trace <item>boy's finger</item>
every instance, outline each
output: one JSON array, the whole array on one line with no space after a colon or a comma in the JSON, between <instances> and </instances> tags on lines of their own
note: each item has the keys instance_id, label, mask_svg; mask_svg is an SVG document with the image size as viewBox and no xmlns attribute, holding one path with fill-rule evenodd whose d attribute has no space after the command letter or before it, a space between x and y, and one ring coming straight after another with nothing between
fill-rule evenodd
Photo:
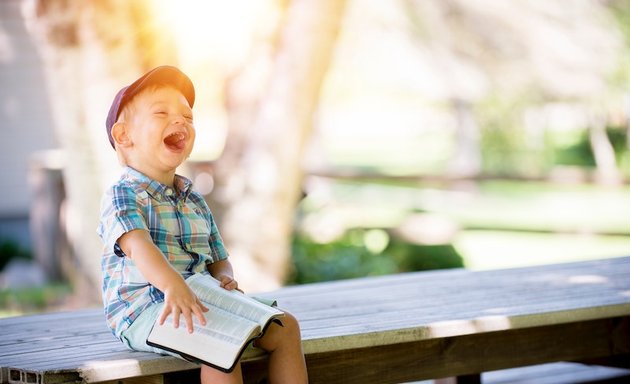
<instances>
[{"instance_id":1,"label":"boy's finger","mask_svg":"<svg viewBox=\"0 0 630 384\"><path fill-rule=\"evenodd\" d=\"M173 315L173 318L174 328L178 328L179 327L180 317L180 310L176 308L176 309L172 311Z\"/></svg>"},{"instance_id":2,"label":"boy's finger","mask_svg":"<svg viewBox=\"0 0 630 384\"><path fill-rule=\"evenodd\" d=\"M193 325L192 313L190 311L186 311L183 315L184 315L184 319L186 323L187 330L189 333L193 333L194 328Z\"/></svg>"},{"instance_id":3,"label":"boy's finger","mask_svg":"<svg viewBox=\"0 0 630 384\"><path fill-rule=\"evenodd\" d=\"M238 284L235 280L231 279L232 280L226 280L223 285L223 288L227 290L232 290L237 289L238 285Z\"/></svg>"},{"instance_id":4,"label":"boy's finger","mask_svg":"<svg viewBox=\"0 0 630 384\"><path fill-rule=\"evenodd\" d=\"M162 325L163 325L167 318L170 313L170 308L166 306L165 306L160 316L159 320L159 324Z\"/></svg>"},{"instance_id":5,"label":"boy's finger","mask_svg":"<svg viewBox=\"0 0 630 384\"><path fill-rule=\"evenodd\" d=\"M204 315L203 314L204 311L202 310L203 306L201 305L199 306L195 306L193 307L193 311L194 315L198 318L201 325L206 325L206 320Z\"/></svg>"},{"instance_id":6,"label":"boy's finger","mask_svg":"<svg viewBox=\"0 0 630 384\"><path fill-rule=\"evenodd\" d=\"M236 281L232 278L228 276L223 276L221 279L221 287L228 289L232 289L233 288L229 288L234 284L236 284Z\"/></svg>"}]
</instances>

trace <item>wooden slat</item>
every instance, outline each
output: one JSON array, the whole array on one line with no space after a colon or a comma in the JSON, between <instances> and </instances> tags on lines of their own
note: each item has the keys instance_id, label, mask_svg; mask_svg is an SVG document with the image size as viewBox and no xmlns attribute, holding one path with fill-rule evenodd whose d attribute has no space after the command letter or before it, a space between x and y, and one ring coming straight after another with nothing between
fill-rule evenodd
<instances>
[{"instance_id":1,"label":"wooden slat","mask_svg":"<svg viewBox=\"0 0 630 384\"><path fill-rule=\"evenodd\" d=\"M614 368L591 366L581 364L564 362L566 363L551 363L505 370L487 372L482 374L482 382L485 384L528 384L532 383L541 384L564 384L587 383L593 384L598 383L603 384L626 383L630 382L630 370Z\"/></svg>"},{"instance_id":2,"label":"wooden slat","mask_svg":"<svg viewBox=\"0 0 630 384\"><path fill-rule=\"evenodd\" d=\"M356 384L380 383L384 384L470 374L474 373L553 361L571 360L578 356L598 356L610 354L609 338L607 331L610 324L609 320L597 320L592 322L521 329L483 334L476 334L455 338L433 339L395 345L345 350L340 352L308 355L310 383L337 383Z\"/></svg>"},{"instance_id":3,"label":"wooden slat","mask_svg":"<svg viewBox=\"0 0 630 384\"><path fill-rule=\"evenodd\" d=\"M439 281L426 281L436 277L449 276L448 272L436 273L429 277L413 274L400 277L407 285L398 284L390 277L382 283L383 289L372 295L371 283L378 284L380 279L371 279L362 290L357 281L334 283L334 289L322 293L318 300L313 300L313 307L301 313L298 303L289 302L284 306L291 310L300 318L306 339L345 335L379 333L406 329L405 324L414 329L416 337L422 338L442 328L450 328L450 332L442 335L456 335L458 324L462 333L468 333L477 328L481 330L501 326L512 328L539 325L548 322L562 322L621 315L630 313L629 297L619 294L619 288L610 289L610 278L614 276L616 282L620 280L628 285L629 277L628 268L593 268L592 262L578 268L573 265L552 272L545 270L545 275L519 270L503 271L503 275L495 271L474 274L475 281L461 279L443 279ZM418 291L417 287L433 289L435 294L429 301L423 296L410 297L403 292ZM444 287L444 280L466 293L453 293L449 290L446 295L435 291L435 286ZM555 293L561 285L571 287L559 294ZM492 290L482 283L487 280L493 283ZM579 293L574 299L566 294L575 291ZM527 289L532 280L535 284L532 290ZM283 303L283 295L278 294L279 302ZM334 307L327 309L327 303L334 303ZM315 292L311 286L303 291ZM408 278L417 276L419 282ZM501 294L505 291L511 291L509 295ZM340 303L339 296L346 299ZM395 303L390 299L396 297ZM389 290L391 284L396 285ZM304 300L309 300L299 295Z\"/></svg>"},{"instance_id":4,"label":"wooden slat","mask_svg":"<svg viewBox=\"0 0 630 384\"><path fill-rule=\"evenodd\" d=\"M549 304L545 302L547 296L553 305L565 305L566 293L572 292L583 292L599 303L609 298L610 303L627 302L626 297L620 297L617 289L613 290L594 284L586 288L573 284L570 291L565 290L564 294L552 296L559 287L535 281L531 285L508 281L511 279L524 279L518 276L508 276L503 280L503 284L492 287L484 287L481 281L476 282L476 287L463 279L454 280L454 286L460 287L460 293L449 288L445 294L433 286L446 287L451 280L435 282L425 280L423 276L414 274L417 280L410 284L388 288L385 282L382 288L367 286L360 290L347 289L343 285L329 288L333 291L321 291L319 297L311 300L308 295L292 301L282 296L283 291L279 292L278 297L281 305L305 316L299 318L303 321L308 321L310 316L320 319L327 315L319 311L328 311L333 317L343 309L350 311L356 308L359 312L374 313L379 312L377 305L381 305L385 311L398 303L413 308L420 308L425 311L438 313L448 317L460 313L463 305L472 306L481 310L492 310L502 306L520 307L541 301L540 308L544 311ZM543 284L545 289L536 289ZM547 295L538 294L545 291ZM507 290L511 293L501 293ZM483 301L487 302L482 308Z\"/></svg>"}]
</instances>

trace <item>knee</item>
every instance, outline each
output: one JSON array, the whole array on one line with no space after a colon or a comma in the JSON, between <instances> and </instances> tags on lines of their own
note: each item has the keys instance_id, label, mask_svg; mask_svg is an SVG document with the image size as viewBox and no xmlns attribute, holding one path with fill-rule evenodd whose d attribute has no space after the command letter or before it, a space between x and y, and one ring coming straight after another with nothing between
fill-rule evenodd
<instances>
[{"instance_id":1,"label":"knee","mask_svg":"<svg viewBox=\"0 0 630 384\"><path fill-rule=\"evenodd\" d=\"M299 338L301 337L300 332L300 328L298 320L291 314L285 311L285 315L280 320L283 326L284 331L289 335L295 336Z\"/></svg>"},{"instance_id":2,"label":"knee","mask_svg":"<svg viewBox=\"0 0 630 384\"><path fill-rule=\"evenodd\" d=\"M293 348L297 344L301 344L301 336L299 324L296 318L291 313L285 313L285 316L279 319L283 326L276 324L272 324L262 337L254 342L254 346L270 352L282 347L285 346Z\"/></svg>"}]
</instances>

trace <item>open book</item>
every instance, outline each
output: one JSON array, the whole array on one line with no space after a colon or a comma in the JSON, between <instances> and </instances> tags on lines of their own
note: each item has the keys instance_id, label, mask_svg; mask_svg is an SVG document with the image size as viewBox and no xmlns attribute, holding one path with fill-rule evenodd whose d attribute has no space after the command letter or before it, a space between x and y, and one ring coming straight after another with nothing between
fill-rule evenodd
<instances>
[{"instance_id":1,"label":"open book","mask_svg":"<svg viewBox=\"0 0 630 384\"><path fill-rule=\"evenodd\" d=\"M261 336L271 322L283 316L283 312L235 290L228 291L221 287L217 280L208 275L198 273L185 280L197 296L210 311L204 313L206 325L201 325L197 318L193 316L194 331L190 334L180 320L180 328L175 328L173 324L173 316L169 316L162 326L156 321L147 339L147 344L156 347L177 353L187 360L205 364L226 372L231 372L248 345L255 339Z\"/></svg>"}]
</instances>

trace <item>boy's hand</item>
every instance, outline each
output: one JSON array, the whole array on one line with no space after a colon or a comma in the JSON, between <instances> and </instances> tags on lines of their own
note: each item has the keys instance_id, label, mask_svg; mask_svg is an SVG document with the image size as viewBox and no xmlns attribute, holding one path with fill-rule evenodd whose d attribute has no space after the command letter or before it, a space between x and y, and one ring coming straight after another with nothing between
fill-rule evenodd
<instances>
[{"instance_id":1,"label":"boy's hand","mask_svg":"<svg viewBox=\"0 0 630 384\"><path fill-rule=\"evenodd\" d=\"M118 244L123 251L136 265L143 275L148 277L149 282L164 293L165 298L163 311L159 318L159 325L163 324L169 315L173 314L173 321L175 328L179 327L180 315L183 315L188 332L193 333L193 316L197 316L201 324L205 325L206 321L203 313L209 310L201 303L182 277L167 260L162 252L153 242L148 231L144 230L133 230L122 235L118 240Z\"/></svg>"},{"instance_id":2,"label":"boy's hand","mask_svg":"<svg viewBox=\"0 0 630 384\"><path fill-rule=\"evenodd\" d=\"M242 293L244 292L238 288L238 283L234 279L234 275L232 267L230 262L226 259L212 263L207 266L208 270L213 277L219 281L221 287L227 290L236 290Z\"/></svg>"},{"instance_id":3,"label":"boy's hand","mask_svg":"<svg viewBox=\"0 0 630 384\"><path fill-rule=\"evenodd\" d=\"M189 333L193 333L193 316L196 316L201 324L205 326L206 322L203 313L209 311L196 296L183 280L176 282L170 287L164 291L165 297L164 308L159 319L159 324L162 325L171 313L173 317L174 328L178 328L180 323L180 315L183 315L186 326Z\"/></svg>"},{"instance_id":4,"label":"boy's hand","mask_svg":"<svg viewBox=\"0 0 630 384\"><path fill-rule=\"evenodd\" d=\"M232 276L228 275L220 275L215 277L220 283L221 287L227 290L237 290L241 292L244 292L238 288L238 284L237 282Z\"/></svg>"}]
</instances>

